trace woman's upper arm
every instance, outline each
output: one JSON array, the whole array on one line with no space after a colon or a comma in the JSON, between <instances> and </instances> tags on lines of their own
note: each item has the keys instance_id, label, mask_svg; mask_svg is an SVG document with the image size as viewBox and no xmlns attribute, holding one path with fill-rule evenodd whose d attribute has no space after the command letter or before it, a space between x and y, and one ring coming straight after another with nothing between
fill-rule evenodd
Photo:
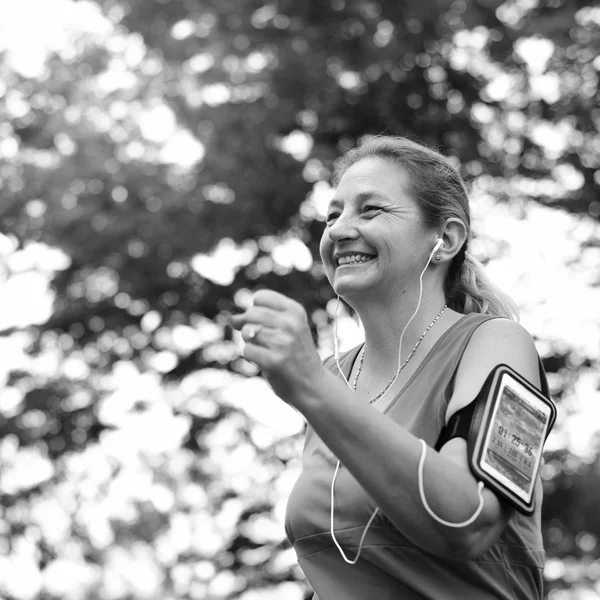
<instances>
[{"instance_id":1,"label":"woman's upper arm","mask_svg":"<svg viewBox=\"0 0 600 600\"><path fill-rule=\"evenodd\" d=\"M483 497L483 509L473 525L468 543L468 556L475 558L492 546L503 531L513 513L514 509L501 499L491 490L484 488L482 493ZM468 462L467 443L463 438L453 438L440 449L440 454L468 472L475 487L476 481L470 470Z\"/></svg>"},{"instance_id":2,"label":"woman's upper arm","mask_svg":"<svg viewBox=\"0 0 600 600\"><path fill-rule=\"evenodd\" d=\"M477 396L489 373L499 364L506 364L514 369L539 389L540 384L538 356L532 338L524 328L515 322L504 319L494 319L481 324L472 337L464 353L457 371L453 392L446 414L446 424L454 413L473 401ZM478 555L494 543L505 527L514 510L490 490L484 489L484 508L481 516L478 520L480 526L473 538L474 554ZM467 450L467 441L461 438L453 438L440 449L440 454L470 472Z\"/></svg>"},{"instance_id":3,"label":"woman's upper arm","mask_svg":"<svg viewBox=\"0 0 600 600\"><path fill-rule=\"evenodd\" d=\"M490 372L500 364L505 364L512 368L539 389L540 385L539 362L537 352L531 335L519 324L507 319L492 319L481 324L474 333L465 350L458 367L454 383L453 392L446 411L445 422L456 412L467 405L476 398Z\"/></svg>"}]
</instances>

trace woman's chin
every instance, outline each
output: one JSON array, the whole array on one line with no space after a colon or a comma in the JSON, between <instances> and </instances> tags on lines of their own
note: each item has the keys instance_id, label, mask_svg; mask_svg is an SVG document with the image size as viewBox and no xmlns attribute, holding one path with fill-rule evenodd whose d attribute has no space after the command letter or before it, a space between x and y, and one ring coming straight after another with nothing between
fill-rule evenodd
<instances>
[{"instance_id":1,"label":"woman's chin","mask_svg":"<svg viewBox=\"0 0 600 600\"><path fill-rule=\"evenodd\" d=\"M377 278L376 260L372 260L365 263L345 265L338 266L329 276L329 280L332 287L336 293L341 296L346 295L360 294L370 291Z\"/></svg>"},{"instance_id":2,"label":"woman's chin","mask_svg":"<svg viewBox=\"0 0 600 600\"><path fill-rule=\"evenodd\" d=\"M366 278L346 276L336 277L333 286L335 293L342 297L372 292L373 287Z\"/></svg>"}]
</instances>

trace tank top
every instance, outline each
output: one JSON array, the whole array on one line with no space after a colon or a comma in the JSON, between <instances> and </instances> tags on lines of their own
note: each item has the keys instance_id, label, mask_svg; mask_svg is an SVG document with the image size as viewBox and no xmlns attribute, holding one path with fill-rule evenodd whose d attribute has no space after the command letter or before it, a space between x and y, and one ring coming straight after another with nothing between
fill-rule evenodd
<instances>
[{"instance_id":1,"label":"tank top","mask_svg":"<svg viewBox=\"0 0 600 600\"><path fill-rule=\"evenodd\" d=\"M331 485L337 459L308 425L304 446L302 471L289 497L285 520L286 533L296 552L299 563L315 593L312 600L423 600L534 600L542 598L544 554L541 530L541 494L539 489L534 515L528 517L516 511L496 543L475 559L439 557L422 550L403 535L380 510L366 534L359 561L354 566L345 562L334 544L330 532ZM473 313L462 317L440 337L400 392L384 411L386 415L433 448L445 423L445 415L458 365L471 336L479 325L493 317ZM376 507L375 503L350 473L341 464L335 484L335 534L347 557L354 558L366 524ZM360 347L340 355L340 365L347 378L359 351ZM546 377L539 361L543 394L549 393ZM323 364L339 375L335 362L329 359ZM541 489L541 480L538 474L537 486Z\"/></svg>"}]
</instances>

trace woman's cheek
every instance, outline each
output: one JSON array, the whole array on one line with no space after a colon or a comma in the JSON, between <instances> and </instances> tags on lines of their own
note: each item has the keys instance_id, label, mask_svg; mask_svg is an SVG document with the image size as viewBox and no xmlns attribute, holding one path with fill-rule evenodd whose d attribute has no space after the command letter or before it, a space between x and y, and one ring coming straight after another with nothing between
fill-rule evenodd
<instances>
[{"instance_id":1,"label":"woman's cheek","mask_svg":"<svg viewBox=\"0 0 600 600\"><path fill-rule=\"evenodd\" d=\"M328 274L332 271L332 244L327 235L327 229L326 229L321 239L319 248L321 260Z\"/></svg>"}]
</instances>

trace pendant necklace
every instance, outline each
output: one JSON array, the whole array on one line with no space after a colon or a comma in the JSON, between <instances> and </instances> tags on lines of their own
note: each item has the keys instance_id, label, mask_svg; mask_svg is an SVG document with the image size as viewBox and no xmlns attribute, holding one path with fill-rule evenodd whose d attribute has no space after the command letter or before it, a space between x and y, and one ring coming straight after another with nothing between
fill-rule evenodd
<instances>
[{"instance_id":1,"label":"pendant necklace","mask_svg":"<svg viewBox=\"0 0 600 600\"><path fill-rule=\"evenodd\" d=\"M379 394L372 399L369 400L369 404L373 404L383 396L389 389L396 379L398 374L403 370L414 354L422 341L428 332L443 314L447 307L446 303L435 318L424 331L414 347L406 359L399 368L397 372ZM365 345L363 345L360 356L358 368L352 384L352 389L356 390L358 379L363 366L365 351Z\"/></svg>"}]
</instances>

